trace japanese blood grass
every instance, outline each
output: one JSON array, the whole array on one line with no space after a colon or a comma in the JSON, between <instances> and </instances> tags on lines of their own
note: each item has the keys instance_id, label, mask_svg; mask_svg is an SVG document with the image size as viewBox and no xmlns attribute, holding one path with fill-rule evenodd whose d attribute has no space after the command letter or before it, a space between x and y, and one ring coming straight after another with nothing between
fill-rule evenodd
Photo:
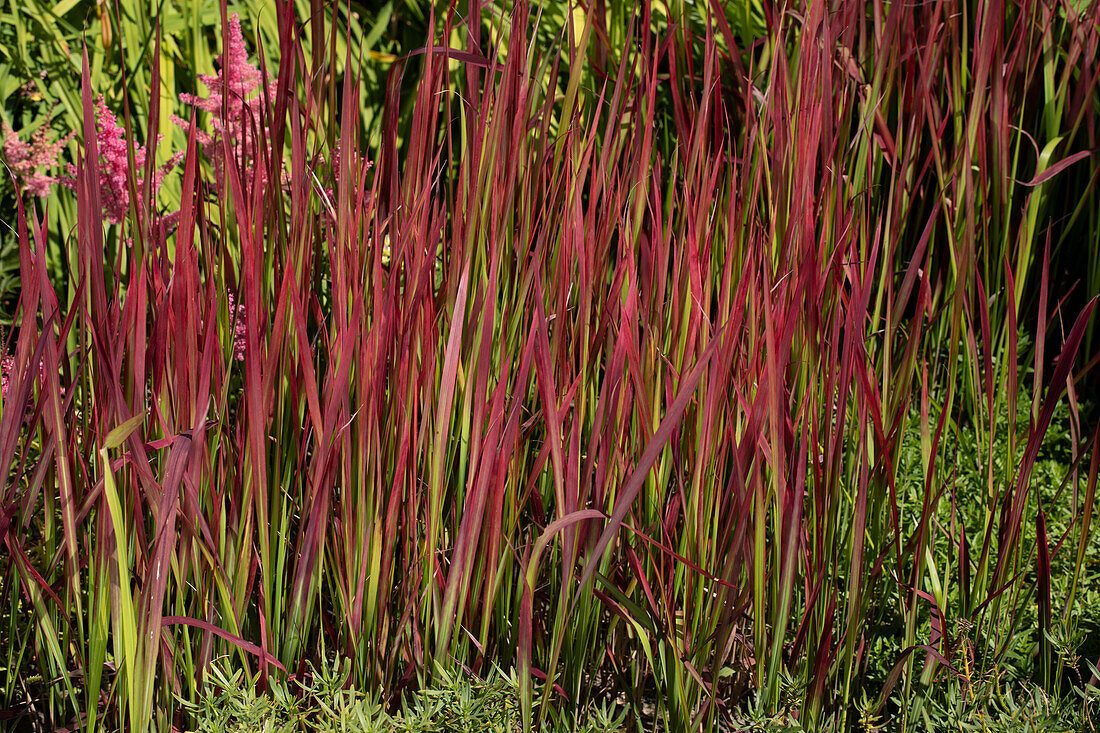
<instances>
[{"instance_id":1,"label":"japanese blood grass","mask_svg":"<svg viewBox=\"0 0 1100 733\"><path fill-rule=\"evenodd\" d=\"M717 8L701 36L675 25L659 36L645 3L600 75L590 69L592 44L608 34L595 7L580 13L557 49L529 43L539 10L517 3L506 40L482 38L455 9L443 14L444 39L464 38L463 48L430 43L393 67L380 131L361 125L358 77L316 73L306 62L293 5L278 2L279 62L255 119L247 156L223 139L224 181L214 181L191 121L177 228L159 227L149 188L132 185L129 219L105 231L99 213L91 76L85 63L83 152L77 168L72 299L60 304L46 270L44 214L18 210L22 282L13 374L0 421L0 462L9 467L2 498L8 707L36 672L50 682L28 708L50 727L168 729L179 697L197 701L209 664L227 653L263 687L301 673L333 647L352 661L351 685L395 699L442 669L516 667L524 725L543 724L613 687L640 714L651 702L668 730L732 727L746 709L836 731L887 714L904 726L934 680L965 685L955 659L993 671L1035 603L1040 634L1077 613L1077 590L1085 583L1097 465L1079 477L1083 449L1068 470L1068 518L1055 528L1030 477L1057 405L1067 396L1073 442L1096 448L1096 429L1081 422L1078 375L1095 300L1088 291L1051 303L1051 287L1065 287L1057 243L1097 237L1060 186L1096 202L1096 122L1095 19L1061 7L843 2L827 14L821 2L768 13L768 36L745 52ZM887 610L898 620L888 676L869 689L868 626ZM961 485L949 445L974 433L983 486ZM1040 644L1041 680L1055 690L1068 657ZM918 480L901 473L907 427L919 434ZM416 75L413 114L401 125L398 92L404 76ZM145 137L155 147L155 114Z\"/></svg>"}]
</instances>

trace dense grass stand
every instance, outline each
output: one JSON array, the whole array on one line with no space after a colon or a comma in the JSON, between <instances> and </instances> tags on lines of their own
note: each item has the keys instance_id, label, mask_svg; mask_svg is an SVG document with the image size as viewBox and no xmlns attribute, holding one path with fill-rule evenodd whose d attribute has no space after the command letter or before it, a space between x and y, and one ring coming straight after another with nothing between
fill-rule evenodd
<instances>
[{"instance_id":1,"label":"dense grass stand","mask_svg":"<svg viewBox=\"0 0 1100 733\"><path fill-rule=\"evenodd\" d=\"M1062 0L758 2L385 3L280 0L266 5L173 1L150 17L135 4L30 3L0 24L4 111L0 307L4 321L0 455L0 717L24 730L628 730L632 731L1074 729L1095 717L1100 649L1100 569L1093 517L1099 454L1096 297L1100 290L1099 4ZM19 40L39 24L54 42L37 50Z\"/></svg>"}]
</instances>

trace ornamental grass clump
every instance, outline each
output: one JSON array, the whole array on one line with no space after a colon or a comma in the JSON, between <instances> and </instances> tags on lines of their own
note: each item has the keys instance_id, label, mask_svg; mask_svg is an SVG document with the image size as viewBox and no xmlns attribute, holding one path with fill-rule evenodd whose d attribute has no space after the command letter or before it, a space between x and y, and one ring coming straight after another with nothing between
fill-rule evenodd
<instances>
[{"instance_id":1,"label":"ornamental grass clump","mask_svg":"<svg viewBox=\"0 0 1100 733\"><path fill-rule=\"evenodd\" d=\"M41 374L12 381L0 417L0 521L4 708L43 727L185 729L216 664L232 664L260 699L337 654L350 669L346 684L394 710L442 680L511 668L521 728L567 725L580 710L623 705L630 729L733 731L757 722L825 731L884 725L913 730L941 709L964 721L1004 684L1092 695L1080 649L1085 605L1098 598L1094 506L1100 442L1093 399L1098 248L1096 13L1051 4L804 2L794 9L766 6L763 36L711 5L576 6L567 15L522 3L427 10L429 37L392 63L376 128L362 125L359 50L327 16L277 2L278 65L249 78L249 104L216 86L222 112L241 104L244 150L234 152L226 117L188 121L176 229L148 225L153 193L134 166L125 169L132 247L102 222L104 182L89 61L83 62L81 154L75 166L76 230L52 233L39 209L20 203L16 218L22 282L12 349L18 364L43 363ZM221 5L224 70L246 63L241 27ZM52 236L72 242L71 287L54 279L45 254Z\"/></svg>"}]
</instances>

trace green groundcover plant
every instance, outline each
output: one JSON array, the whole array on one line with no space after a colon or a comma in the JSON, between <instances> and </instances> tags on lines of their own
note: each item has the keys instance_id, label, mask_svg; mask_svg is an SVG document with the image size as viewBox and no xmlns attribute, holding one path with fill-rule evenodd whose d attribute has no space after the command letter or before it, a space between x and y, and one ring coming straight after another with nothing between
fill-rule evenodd
<instances>
[{"instance_id":1,"label":"green groundcover plant","mask_svg":"<svg viewBox=\"0 0 1100 733\"><path fill-rule=\"evenodd\" d=\"M0 716L29 730L831 730L1086 729L1095 716L1100 650L1100 569L1093 514L1100 459L1095 302L1100 289L1099 5L1079 2L808 0L791 3L456 3L395 12L418 23L419 45L387 46L346 3L276 1L253 17L215 3L180 35L179 3L141 20L103 5L103 24L126 37L127 79L108 89L86 49L68 102L73 134L4 128L13 287L4 332L0 443ZM170 76L171 44L214 42L209 65Z\"/></svg>"}]
</instances>

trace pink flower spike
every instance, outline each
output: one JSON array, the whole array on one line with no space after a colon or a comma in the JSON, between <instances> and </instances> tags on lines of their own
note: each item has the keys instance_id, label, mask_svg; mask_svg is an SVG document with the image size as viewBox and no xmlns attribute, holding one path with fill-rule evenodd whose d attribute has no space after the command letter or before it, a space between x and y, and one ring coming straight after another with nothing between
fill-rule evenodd
<instances>
[{"instance_id":1,"label":"pink flower spike","mask_svg":"<svg viewBox=\"0 0 1100 733\"><path fill-rule=\"evenodd\" d=\"M96 102L97 130L97 143L100 156L100 181L104 218L113 223L120 223L125 217L129 203L129 191L127 185L127 176L129 165L125 132L115 116L107 107L103 95L98 95ZM135 146L135 164L139 170L143 168L145 156L143 147Z\"/></svg>"},{"instance_id":2,"label":"pink flower spike","mask_svg":"<svg viewBox=\"0 0 1100 733\"><path fill-rule=\"evenodd\" d=\"M15 363L14 355L4 355L0 361L0 396L6 398Z\"/></svg>"},{"instance_id":3,"label":"pink flower spike","mask_svg":"<svg viewBox=\"0 0 1100 733\"><path fill-rule=\"evenodd\" d=\"M103 96L99 94L95 104L99 175L103 218L110 223L119 224L124 219L129 207L129 192L128 183L129 165L128 150L125 129L107 106ZM165 174L182 159L182 154L176 154L155 172L153 182L153 193L157 193ZM133 150L136 171L144 170L146 152L143 146L135 143ZM69 177L61 182L72 188L75 184L75 167L69 165ZM143 181L139 174L136 181L137 189L142 189Z\"/></svg>"},{"instance_id":4,"label":"pink flower spike","mask_svg":"<svg viewBox=\"0 0 1100 733\"><path fill-rule=\"evenodd\" d=\"M72 137L72 133L50 141L50 129L46 126L41 127L32 134L30 142L24 142L5 121L0 128L3 135L3 157L11 171L19 180L25 191L39 197L44 197L48 195L52 186L58 179L43 172L43 169L56 168L61 151Z\"/></svg>"},{"instance_id":5,"label":"pink flower spike","mask_svg":"<svg viewBox=\"0 0 1100 733\"><path fill-rule=\"evenodd\" d=\"M198 75L210 93L205 98L190 94L180 95L181 101L210 114L213 134L199 133L197 138L214 164L216 176L215 186L221 187L225 169L225 154L222 140L228 140L234 157L245 170L262 155L255 131L261 120L262 106L257 91L262 89L262 73L249 61L238 14L234 13L229 19L228 35L225 39L223 52L218 58L218 75ZM183 129L189 129L189 122L173 115L172 120ZM261 166L257 172L262 183L266 181L266 170Z\"/></svg>"},{"instance_id":6,"label":"pink flower spike","mask_svg":"<svg viewBox=\"0 0 1100 733\"><path fill-rule=\"evenodd\" d=\"M233 359L239 361L243 361L245 353L247 326L246 312L243 304L237 305L233 293L228 293L227 295L230 320L234 327L234 340Z\"/></svg>"}]
</instances>

